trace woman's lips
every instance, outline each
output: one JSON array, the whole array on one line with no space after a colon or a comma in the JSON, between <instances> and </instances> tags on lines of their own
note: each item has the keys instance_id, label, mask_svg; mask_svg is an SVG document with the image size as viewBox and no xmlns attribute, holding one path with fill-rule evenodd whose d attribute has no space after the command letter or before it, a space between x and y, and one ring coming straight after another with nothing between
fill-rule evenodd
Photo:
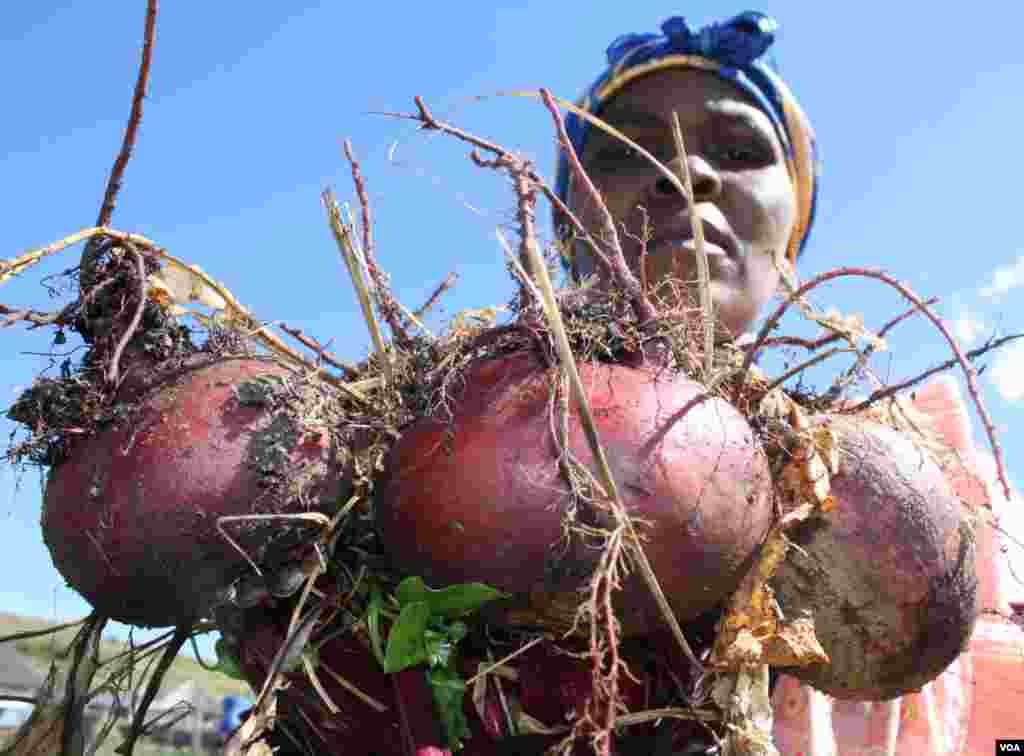
<instances>
[{"instance_id":1,"label":"woman's lips","mask_svg":"<svg viewBox=\"0 0 1024 756\"><path fill-rule=\"evenodd\" d=\"M697 243L693 238L675 240L666 240L651 246L649 253L654 255L667 254L679 259L685 267L695 272L698 268L697 253ZM738 261L719 245L706 241L703 246L708 259L709 271L713 278L721 277L725 274L734 274L738 269Z\"/></svg>"}]
</instances>

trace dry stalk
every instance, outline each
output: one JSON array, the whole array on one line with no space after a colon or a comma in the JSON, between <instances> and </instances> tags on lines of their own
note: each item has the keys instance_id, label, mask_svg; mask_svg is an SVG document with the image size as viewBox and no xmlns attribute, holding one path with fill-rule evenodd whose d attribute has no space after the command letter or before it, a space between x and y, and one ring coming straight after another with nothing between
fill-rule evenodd
<instances>
[{"instance_id":1,"label":"dry stalk","mask_svg":"<svg viewBox=\"0 0 1024 756\"><path fill-rule=\"evenodd\" d=\"M519 284L524 305L529 300L541 305L542 299L541 294L524 268L522 263L527 259L516 255L507 239L502 234L500 229L495 229L496 236L505 253L509 268Z\"/></svg>"},{"instance_id":2,"label":"dry stalk","mask_svg":"<svg viewBox=\"0 0 1024 756\"><path fill-rule=\"evenodd\" d=\"M318 619L322 602L317 600L307 614L289 634L279 648L269 666L266 678L258 694L253 709L253 716L258 717L267 713L273 693L277 686L278 679L286 667L301 654L307 644Z\"/></svg>"},{"instance_id":3,"label":"dry stalk","mask_svg":"<svg viewBox=\"0 0 1024 756\"><path fill-rule=\"evenodd\" d=\"M902 391L917 385L932 376L957 366L958 360L954 357L929 369L910 379L878 389L861 402L849 408L845 408L841 411L848 414L852 414L865 410L875 403L888 398ZM964 355L967 359L972 361L983 355L1008 343L1024 338L1024 333L1020 334L1014 334L992 340L981 346L968 351Z\"/></svg>"},{"instance_id":4,"label":"dry stalk","mask_svg":"<svg viewBox=\"0 0 1024 756\"><path fill-rule=\"evenodd\" d=\"M395 341L402 346L410 343L410 338L403 325L400 317L401 309L391 293L386 276L376 263L375 250L373 238L371 209L363 175L360 166L353 153L351 142L347 138L344 142L344 151L349 164L361 211L361 221L363 237L362 248L362 257L365 262L367 270L374 284L378 309L388 323Z\"/></svg>"},{"instance_id":5,"label":"dry stalk","mask_svg":"<svg viewBox=\"0 0 1024 756\"><path fill-rule=\"evenodd\" d=\"M158 647L161 648L173 637L175 630L170 630L140 645L132 645L126 650L114 656L103 661L100 666L105 667L116 665L123 659L130 658L133 663L139 661L143 653Z\"/></svg>"},{"instance_id":6,"label":"dry stalk","mask_svg":"<svg viewBox=\"0 0 1024 756\"><path fill-rule=\"evenodd\" d=\"M607 706L594 743L603 752L607 752L619 702L617 689L618 673L622 663L618 658L617 639L617 622L611 602L612 593L619 585L618 577L623 549L627 549L637 562L641 573L659 608L684 654L696 669L703 669L684 636L645 554L641 541L623 504L590 410L585 388L580 377L545 262L537 246L532 224L533 193L527 176L517 172L514 177L518 197L523 239L523 249L530 262L531 272L541 294L543 306L563 370L567 375L579 412L584 431L597 464L601 485L612 510L615 526L609 537L595 576L593 600L600 602L599 614L591 617L592 623L603 616L606 631L591 634L591 645L597 659L606 651L612 656L604 680ZM606 637L609 648L601 649L598 637Z\"/></svg>"},{"instance_id":7,"label":"dry stalk","mask_svg":"<svg viewBox=\"0 0 1024 756\"><path fill-rule=\"evenodd\" d=\"M564 123L555 101L546 89L540 89L540 95L554 121L561 149L565 151L574 176L584 194L600 215L603 231L611 248L607 260L614 282L619 286L629 299L641 324L647 323L656 317L657 312L643 290L639 281L630 270L624 255L614 219L595 186L583 167L565 129Z\"/></svg>"},{"instance_id":8,"label":"dry stalk","mask_svg":"<svg viewBox=\"0 0 1024 756\"><path fill-rule=\"evenodd\" d=\"M340 708L331 698L322 684L311 661L306 653L302 653L301 658L303 668L312 686L332 715L336 715L340 712Z\"/></svg>"},{"instance_id":9,"label":"dry stalk","mask_svg":"<svg viewBox=\"0 0 1024 756\"><path fill-rule=\"evenodd\" d=\"M467 688L471 687L479 678L495 673L495 674L508 663L539 643L549 639L542 635L528 642L516 650L497 661L492 663L485 667L482 665L478 672L467 680L465 684Z\"/></svg>"},{"instance_id":10,"label":"dry stalk","mask_svg":"<svg viewBox=\"0 0 1024 756\"><path fill-rule=\"evenodd\" d=\"M339 251L348 271L375 349L379 353L384 364L386 376L389 384L393 379L393 371L379 325L374 315L368 287L362 271L362 266L350 225L344 222L339 205L332 190L328 189L322 193L323 203L328 215L328 222L336 241Z\"/></svg>"},{"instance_id":11,"label":"dry stalk","mask_svg":"<svg viewBox=\"0 0 1024 756\"><path fill-rule=\"evenodd\" d=\"M615 723L616 727L627 727L667 719L690 721L714 722L721 721L722 717L719 712L708 710L673 708L663 708L642 711L623 715L617 718Z\"/></svg>"},{"instance_id":12,"label":"dry stalk","mask_svg":"<svg viewBox=\"0 0 1024 756\"><path fill-rule=\"evenodd\" d=\"M268 331L267 326L261 323L223 286L204 272L193 267L171 254L146 237L102 226L97 226L82 230L44 247L33 250L11 260L0 262L0 284L51 256L79 243L101 237L107 237L144 249L149 253L180 268L186 269L222 298L234 323L252 329L250 336L256 338L273 353L292 365L309 370L324 380L345 391L345 384L341 379L316 365ZM66 308L62 312L71 312Z\"/></svg>"},{"instance_id":13,"label":"dry stalk","mask_svg":"<svg viewBox=\"0 0 1024 756\"><path fill-rule=\"evenodd\" d=\"M0 304L0 315L8 316L0 323L0 327L9 327L18 322L28 322L32 328L50 325L59 324L63 311L56 313L32 310L31 308L16 309Z\"/></svg>"},{"instance_id":14,"label":"dry stalk","mask_svg":"<svg viewBox=\"0 0 1024 756\"><path fill-rule=\"evenodd\" d=\"M1006 473L1005 462L994 424L983 400L977 382L977 372L965 356L955 338L930 306L907 287L883 271L857 267L842 267L819 275L799 286L782 302L765 322L753 344L746 354L741 370L745 373L762 347L768 334L777 327L782 316L794 302L799 302L806 293L830 280L842 277L863 277L879 280L897 291L923 313L942 334L955 356L955 364L959 365L964 373L969 392L980 416L990 444L997 469L997 476L1007 500L1011 499L1011 490Z\"/></svg>"},{"instance_id":15,"label":"dry stalk","mask_svg":"<svg viewBox=\"0 0 1024 756\"><path fill-rule=\"evenodd\" d=\"M175 629L173 637L163 650L163 654L148 681L144 694L138 707L135 711L128 735L124 743L117 748L116 752L122 756L131 756L136 742L146 731L146 715L152 702L156 696L167 672L186 640L191 636L192 630L191 626L181 625Z\"/></svg>"},{"instance_id":16,"label":"dry stalk","mask_svg":"<svg viewBox=\"0 0 1024 756\"><path fill-rule=\"evenodd\" d=\"M519 162L517 157L501 146L452 125L436 119L418 95L415 99L419 115L411 115L399 113L380 113L386 116L419 122L424 129L438 131L471 145L477 149L485 151L497 156L497 163L503 165L511 165ZM596 241L578 218L546 183L541 176L527 166L521 165L520 167L533 184L538 187L545 197L570 224L579 238L587 242L594 251L599 265L606 268L610 275L610 268L607 260ZM475 154L470 157L479 165L489 165ZM492 162L489 167L497 167ZM529 93L534 97L538 93Z\"/></svg>"},{"instance_id":17,"label":"dry stalk","mask_svg":"<svg viewBox=\"0 0 1024 756\"><path fill-rule=\"evenodd\" d=\"M115 206L116 197L121 187L124 172L132 154L138 129L143 113L143 103L146 93L151 65L158 5L158 0L148 0L145 20L143 48L128 121L120 150L113 165L107 184L96 224L98 226L108 226ZM91 284L94 276L94 268L98 251L94 245L88 245L83 253L81 265L83 286Z\"/></svg>"},{"instance_id":18,"label":"dry stalk","mask_svg":"<svg viewBox=\"0 0 1024 756\"><path fill-rule=\"evenodd\" d=\"M5 753L15 756L31 756L42 753L63 756L79 756L85 749L85 732L83 726L83 716L92 683L99 666L99 643L108 618L93 613L81 623L82 627L67 648L55 658L46 681L36 696L35 707L29 720L18 730Z\"/></svg>"},{"instance_id":19,"label":"dry stalk","mask_svg":"<svg viewBox=\"0 0 1024 756\"><path fill-rule=\"evenodd\" d=\"M677 113L673 111L672 117L673 133L680 169L680 173L685 189L692 230L695 240L698 275L698 291L703 323L704 345L704 374L710 377L713 372L715 319L713 305L710 292L710 272L706 249L703 222L698 211L682 131Z\"/></svg>"},{"instance_id":20,"label":"dry stalk","mask_svg":"<svg viewBox=\"0 0 1024 756\"><path fill-rule=\"evenodd\" d=\"M0 637L0 643L12 642L40 637L57 633L67 629L80 626L87 621L87 617L83 619L46 628L40 630L28 631L23 632Z\"/></svg>"},{"instance_id":21,"label":"dry stalk","mask_svg":"<svg viewBox=\"0 0 1024 756\"><path fill-rule=\"evenodd\" d=\"M343 371L349 379L356 377L360 373L355 365L341 359L336 355L327 350L325 346L307 335L301 329L291 327L279 321L276 326L285 333L316 353L319 359Z\"/></svg>"},{"instance_id":22,"label":"dry stalk","mask_svg":"<svg viewBox=\"0 0 1024 756\"><path fill-rule=\"evenodd\" d=\"M439 284L424 303L420 307L413 311L413 315L418 319L424 318L446 292L454 286L457 280L457 274L453 271L443 280Z\"/></svg>"},{"instance_id":23,"label":"dry stalk","mask_svg":"<svg viewBox=\"0 0 1024 756\"><path fill-rule=\"evenodd\" d=\"M766 339L760 344L760 348L783 346L791 346L800 347L808 351L815 351L843 338L843 334L836 332L832 332L817 339L811 340L793 336L780 336ZM878 330L877 335L882 339L895 326L914 314L921 311L915 305L889 321ZM930 306L934 305L940 300L936 297L932 297L924 301L926 305Z\"/></svg>"},{"instance_id":24,"label":"dry stalk","mask_svg":"<svg viewBox=\"0 0 1024 756\"><path fill-rule=\"evenodd\" d=\"M138 235L115 231L103 226L97 226L84 229L46 246L32 250L12 259L0 262L0 283L4 283L12 277L21 273L45 259L83 241L87 241L99 236L108 236L122 240L133 242L148 249L156 249L157 245L144 237Z\"/></svg>"},{"instance_id":25,"label":"dry stalk","mask_svg":"<svg viewBox=\"0 0 1024 756\"><path fill-rule=\"evenodd\" d=\"M117 387L120 381L120 361L124 350L136 332L141 321L147 299L146 294L146 275L144 259L138 249L130 242L122 242L135 259L138 282L138 300L134 314L126 329L122 334L111 356L106 375L106 381L110 386Z\"/></svg>"},{"instance_id":26,"label":"dry stalk","mask_svg":"<svg viewBox=\"0 0 1024 756\"><path fill-rule=\"evenodd\" d=\"M854 352L855 350L849 347L834 347L826 351L811 357L787 371L767 385L763 390L765 394L782 385L791 378L799 374L813 366L830 358L837 354Z\"/></svg>"},{"instance_id":27,"label":"dry stalk","mask_svg":"<svg viewBox=\"0 0 1024 756\"><path fill-rule=\"evenodd\" d=\"M361 690L343 677L323 662L321 661L319 666L323 670L340 686L370 707L379 712L387 711L389 707Z\"/></svg>"}]
</instances>

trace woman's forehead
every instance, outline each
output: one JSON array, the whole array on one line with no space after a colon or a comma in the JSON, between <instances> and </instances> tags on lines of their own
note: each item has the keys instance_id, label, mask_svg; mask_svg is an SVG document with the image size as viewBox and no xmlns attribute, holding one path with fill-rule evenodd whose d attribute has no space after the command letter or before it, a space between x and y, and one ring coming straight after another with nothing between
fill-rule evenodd
<instances>
[{"instance_id":1,"label":"woman's forehead","mask_svg":"<svg viewBox=\"0 0 1024 756\"><path fill-rule=\"evenodd\" d=\"M665 116L675 111L682 117L687 113L703 113L713 116L751 121L764 128L771 129L771 120L757 105L751 96L735 84L713 73L683 67L658 71L632 81L599 109L598 116L614 124L654 127L665 124Z\"/></svg>"}]
</instances>

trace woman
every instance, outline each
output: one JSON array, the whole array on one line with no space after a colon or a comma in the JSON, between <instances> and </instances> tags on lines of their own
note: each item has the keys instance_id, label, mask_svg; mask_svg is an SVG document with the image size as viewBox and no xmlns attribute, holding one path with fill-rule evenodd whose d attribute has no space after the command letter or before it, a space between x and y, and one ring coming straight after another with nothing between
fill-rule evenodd
<instances>
[{"instance_id":1,"label":"woman","mask_svg":"<svg viewBox=\"0 0 1024 756\"><path fill-rule=\"evenodd\" d=\"M747 332L779 287L781 272L795 263L805 247L814 217L818 172L814 135L807 119L790 91L762 58L774 40L775 22L763 14L747 12L720 24L694 30L682 17L667 20L659 33L620 36L608 49L608 66L579 101L582 108L600 116L672 168L681 168L672 128L673 114L679 118L696 207L704 230L712 296L720 330L736 339ZM974 690L1000 695L1009 712L1024 701L1024 673L1002 673L978 635L991 636L990 622L1006 648L1024 647L1020 633L1001 620L981 618L972 647L918 694L884 703L835 702L786 677L774 692L776 742L782 754L917 754L992 753L995 738L1013 736L991 730L1000 719L982 715L987 700L974 707ZM654 285L671 278L694 283L698 276L689 202L641 155L574 114L565 123L572 142L620 228L623 250L634 272ZM976 507L994 501L970 439L966 411L953 381L935 383L919 394L918 408L931 415L940 434L966 461L953 482L962 497ZM991 528L979 529L978 564L983 609L1008 610L1007 599L999 584ZM589 197L575 188L564 154L558 164L557 187L561 197L596 235L600 226ZM584 244L574 245L569 263L577 280L598 272Z\"/></svg>"},{"instance_id":2,"label":"woman","mask_svg":"<svg viewBox=\"0 0 1024 756\"><path fill-rule=\"evenodd\" d=\"M680 17L663 24L664 35L625 35L608 48L609 68L588 91L580 104L615 126L672 168L677 154L671 125L673 113L679 118L699 215L703 224L710 267L712 295L721 326L733 337L743 334L778 288L780 267L794 262L805 244L813 220L817 179L814 140L810 125L784 83L760 59L773 40L775 22L761 14L745 13L726 23L695 31ZM572 114L566 124L574 146L616 220L625 225L624 251L634 268L639 268L646 225L654 237L646 245L645 277L653 283L671 276L687 282L697 279L692 230L686 200L641 155ZM587 219L594 210L574 189L564 155L559 163L557 185L560 194ZM594 273L591 258L582 249L573 262L578 275Z\"/></svg>"}]
</instances>

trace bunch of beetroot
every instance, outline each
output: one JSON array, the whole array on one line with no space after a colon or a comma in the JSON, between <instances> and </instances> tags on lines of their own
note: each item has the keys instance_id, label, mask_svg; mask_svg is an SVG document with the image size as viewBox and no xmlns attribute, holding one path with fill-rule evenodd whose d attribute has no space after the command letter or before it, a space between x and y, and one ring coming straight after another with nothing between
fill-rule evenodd
<instances>
[{"instance_id":1,"label":"bunch of beetroot","mask_svg":"<svg viewBox=\"0 0 1024 756\"><path fill-rule=\"evenodd\" d=\"M782 391L733 346L709 349L701 307L654 307L618 255L606 258L608 290L555 295L534 241L530 172L506 154L499 163L516 181L523 241L521 258L510 263L521 285L515 319L502 326L470 327L458 318L441 338L415 333L373 259L364 194L363 247L331 201L327 211L380 348L339 376L262 336L262 328L219 288L208 300L232 317L205 317L210 332L201 344L181 323L164 253L123 234L100 232L88 280L59 325L77 330L89 348L77 370L37 382L10 411L32 431L12 456L49 465L42 520L43 536L61 573L103 616L142 626L185 628L210 620L221 632L222 665L247 679L259 696L254 711L229 745L230 753L247 753L257 742L295 752L398 756L461 749L473 754L538 753L555 744L622 754L711 743L726 735L722 699L709 692L716 678L745 667L775 666L835 696L877 701L915 690L941 672L960 652L972 628L976 602L972 531L933 451L890 427ZM370 280L379 312L395 336L385 347L372 317ZM808 652L793 652L796 627Z\"/></svg>"},{"instance_id":2,"label":"bunch of beetroot","mask_svg":"<svg viewBox=\"0 0 1024 756\"><path fill-rule=\"evenodd\" d=\"M483 754L557 744L595 712L595 659L586 628L597 598L606 598L614 614L616 654L630 666L615 695L624 712L711 705L701 673L679 653L659 604L632 558L606 596L594 596L616 522L603 497L581 404L573 401L537 307L523 306L519 320L506 326L455 330L440 339L407 338L385 364L377 357L361 365L347 384L369 386L361 398L310 371L297 369L235 337L217 336L198 348L182 337L161 354L145 347L175 323L158 302L146 300L152 327L139 329L121 356L117 386L96 379L109 374L109 352L96 337L85 368L62 381L43 380L23 396L12 413L34 429L37 455L51 464L44 500L43 536L61 573L102 615L144 626L184 626L212 618L223 633L221 649L258 692L270 684L279 725L260 734L314 752L408 754L413 747L465 748ZM562 307L592 423L650 567L699 662L709 665L717 629L735 592L756 567L775 522L807 496L791 479L812 469L806 456L829 457L827 503L786 533L795 547L770 578L770 592L784 616L810 618L824 657L785 670L834 695L860 699L890 698L922 686L957 656L972 626L975 607L972 535L937 462L923 447L883 425L836 414L816 414L809 429L764 416L768 381L754 374L709 391L693 361L677 359L690 342L668 342L679 321L642 325L614 296L564 300ZM70 410L59 403L64 396L93 398L64 429L45 424ZM691 723L664 730L676 739L707 740L715 726ZM648 723L611 746L624 753L660 734ZM111 244L106 257L113 271L129 254ZM299 614L310 620L296 646ZM834 440L825 455L819 430ZM726 350L719 362L743 358Z\"/></svg>"}]
</instances>

